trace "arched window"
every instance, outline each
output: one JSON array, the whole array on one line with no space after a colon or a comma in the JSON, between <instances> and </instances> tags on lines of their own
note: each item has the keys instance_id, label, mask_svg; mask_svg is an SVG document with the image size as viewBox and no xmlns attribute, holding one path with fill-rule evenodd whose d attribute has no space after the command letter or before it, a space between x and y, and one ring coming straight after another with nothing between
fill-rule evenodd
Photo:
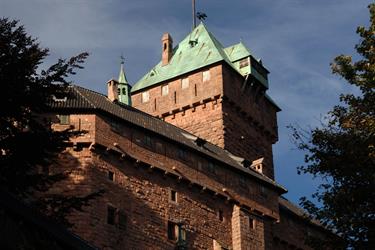
<instances>
[{"instance_id":1,"label":"arched window","mask_svg":"<svg viewBox=\"0 0 375 250\"><path fill-rule=\"evenodd\" d=\"M122 88L122 94L125 95L126 95L126 88Z\"/></svg>"}]
</instances>

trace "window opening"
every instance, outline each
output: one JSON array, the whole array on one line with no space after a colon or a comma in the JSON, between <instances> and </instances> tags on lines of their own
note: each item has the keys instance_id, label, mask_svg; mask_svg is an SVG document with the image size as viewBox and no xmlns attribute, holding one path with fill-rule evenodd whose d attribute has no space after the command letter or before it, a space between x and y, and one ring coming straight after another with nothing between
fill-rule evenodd
<instances>
[{"instance_id":1,"label":"window opening","mask_svg":"<svg viewBox=\"0 0 375 250\"><path fill-rule=\"evenodd\" d=\"M184 89L188 88L189 86L189 79L187 78L183 78L181 81L181 88Z\"/></svg>"},{"instance_id":2,"label":"window opening","mask_svg":"<svg viewBox=\"0 0 375 250\"><path fill-rule=\"evenodd\" d=\"M218 217L220 221L224 221L223 211L221 210L219 210L218 213Z\"/></svg>"},{"instance_id":3,"label":"window opening","mask_svg":"<svg viewBox=\"0 0 375 250\"><path fill-rule=\"evenodd\" d=\"M107 175L109 180L114 181L114 172L110 171L108 171L108 175Z\"/></svg>"},{"instance_id":4,"label":"window opening","mask_svg":"<svg viewBox=\"0 0 375 250\"><path fill-rule=\"evenodd\" d=\"M210 79L210 71L208 70L204 71L203 72L203 82L209 81Z\"/></svg>"},{"instance_id":5,"label":"window opening","mask_svg":"<svg viewBox=\"0 0 375 250\"><path fill-rule=\"evenodd\" d=\"M146 91L142 93L142 103L148 102L150 97L149 93L150 92Z\"/></svg>"},{"instance_id":6,"label":"window opening","mask_svg":"<svg viewBox=\"0 0 375 250\"><path fill-rule=\"evenodd\" d=\"M177 202L177 192L174 190L170 190L170 201L178 203Z\"/></svg>"},{"instance_id":7,"label":"window opening","mask_svg":"<svg viewBox=\"0 0 375 250\"><path fill-rule=\"evenodd\" d=\"M59 115L60 125L69 125L70 123L70 116L68 115Z\"/></svg>"},{"instance_id":8,"label":"window opening","mask_svg":"<svg viewBox=\"0 0 375 250\"><path fill-rule=\"evenodd\" d=\"M108 205L107 210L107 224L114 225L115 223L115 218L116 208L115 208L112 206Z\"/></svg>"},{"instance_id":9,"label":"window opening","mask_svg":"<svg viewBox=\"0 0 375 250\"><path fill-rule=\"evenodd\" d=\"M255 221L253 218L249 217L249 228L253 230L254 230L256 226Z\"/></svg>"},{"instance_id":10,"label":"window opening","mask_svg":"<svg viewBox=\"0 0 375 250\"><path fill-rule=\"evenodd\" d=\"M167 83L165 86L164 84L161 88L162 96L164 96L168 95L169 91L169 87Z\"/></svg>"}]
</instances>

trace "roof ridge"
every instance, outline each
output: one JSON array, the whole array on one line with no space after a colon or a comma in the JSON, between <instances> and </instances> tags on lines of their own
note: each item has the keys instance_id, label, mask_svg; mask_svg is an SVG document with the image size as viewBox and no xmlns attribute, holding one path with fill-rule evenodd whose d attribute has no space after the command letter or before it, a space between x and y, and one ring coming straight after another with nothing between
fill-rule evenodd
<instances>
[{"instance_id":1,"label":"roof ridge","mask_svg":"<svg viewBox=\"0 0 375 250\"><path fill-rule=\"evenodd\" d=\"M240 165L231 158L229 156L228 151L226 151L222 148L208 141L204 146L197 145L194 140L186 138L183 133L194 136L197 136L183 129L135 108L115 102L111 102L105 95L76 85L70 85L78 94L80 98L84 100L94 109L102 111L109 115L119 118L136 126L142 127L149 131L165 138L173 141L190 149L206 155L208 157L223 164L230 166L238 170L253 176L259 180L267 183L275 187L282 193L286 192L286 189L271 179L251 169L246 168ZM73 104L77 106L64 105L64 103L60 106L55 108L70 108L75 107L80 108L79 103Z\"/></svg>"},{"instance_id":2,"label":"roof ridge","mask_svg":"<svg viewBox=\"0 0 375 250\"><path fill-rule=\"evenodd\" d=\"M79 95L89 103L92 107L92 108L96 109L97 107L84 95L80 92L79 88L83 89L88 90L95 93L95 92L85 88L75 85L72 84L72 86L71 84L72 88L76 90ZM105 96L102 94L101 94L101 95Z\"/></svg>"}]
</instances>

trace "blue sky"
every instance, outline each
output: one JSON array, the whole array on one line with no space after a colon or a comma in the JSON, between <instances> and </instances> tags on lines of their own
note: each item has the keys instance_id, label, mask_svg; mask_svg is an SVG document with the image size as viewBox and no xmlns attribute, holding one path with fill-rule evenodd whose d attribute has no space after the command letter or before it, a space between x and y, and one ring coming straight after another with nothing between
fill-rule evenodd
<instances>
[{"instance_id":1,"label":"blue sky","mask_svg":"<svg viewBox=\"0 0 375 250\"><path fill-rule=\"evenodd\" d=\"M290 192L285 197L297 203L300 196L310 196L319 181L307 176L297 175L296 167L303 163L303 152L296 150L290 139L291 132L285 127L289 124L297 124L303 128L319 126L322 117L333 105L338 104L338 94L356 91L338 77L331 74L329 63L339 54L354 54L354 45L360 40L355 33L357 25L368 25L368 5L371 0L201 0L197 0L197 11L204 11L209 16L205 22L208 28L225 47L242 40L250 49L256 58L260 58L271 73L269 94L283 110L278 114L279 134L279 141L274 147L274 158L277 181L286 187ZM59 57L66 58L84 51L90 52L90 56L85 64L85 69L80 71L72 79L77 84L100 92L105 93L107 80L118 76L120 56L123 52L126 59L125 68L128 80L133 84L161 59L161 37L164 32L169 32L176 44L191 30L191 0L138 0L134 1L126 0L0 0L0 16L19 20L25 26L28 33L38 38L42 46L50 48L50 55L42 66L53 64Z\"/></svg>"}]
</instances>

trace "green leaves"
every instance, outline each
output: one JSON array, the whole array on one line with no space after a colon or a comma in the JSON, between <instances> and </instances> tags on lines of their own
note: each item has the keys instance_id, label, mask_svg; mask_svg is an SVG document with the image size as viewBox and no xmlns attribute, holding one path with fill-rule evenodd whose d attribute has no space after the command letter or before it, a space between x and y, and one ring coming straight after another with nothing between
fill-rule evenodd
<instances>
[{"instance_id":1,"label":"green leaves","mask_svg":"<svg viewBox=\"0 0 375 250\"><path fill-rule=\"evenodd\" d=\"M322 205L317 205L305 198L301 198L301 204L314 218L319 220L328 228L338 234L341 238L326 239L324 244L329 244L334 249L340 248L341 242L343 247L353 249L370 249L374 246L375 232L375 109L375 4L369 5L370 13L370 24L369 28L359 27L357 32L361 38L360 42L355 47L359 56L359 60L354 62L351 56L343 55L336 57L331 65L333 73L339 75L350 84L359 87L360 95L344 94L340 96L341 104L334 107L328 114L328 121L320 128L316 128L309 131L293 128L293 137L300 149L306 152L306 164L298 168L299 172L321 177L325 181L312 196ZM316 243L316 239L312 241Z\"/></svg>"}]
</instances>

